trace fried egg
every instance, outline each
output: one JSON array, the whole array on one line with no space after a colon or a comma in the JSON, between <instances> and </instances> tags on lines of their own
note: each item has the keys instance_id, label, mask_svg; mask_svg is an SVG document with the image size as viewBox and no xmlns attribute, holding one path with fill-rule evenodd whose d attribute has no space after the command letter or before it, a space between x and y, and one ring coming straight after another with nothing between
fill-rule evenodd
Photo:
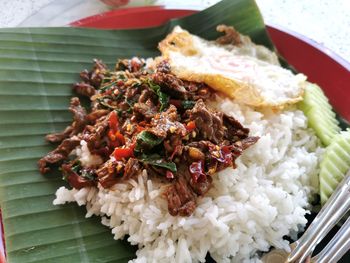
<instances>
[{"instance_id":1,"label":"fried egg","mask_svg":"<svg viewBox=\"0 0 350 263\"><path fill-rule=\"evenodd\" d=\"M236 102L258 107L275 107L280 108L286 105L295 103L302 100L303 91L306 79L305 75L299 74L295 75L289 70L283 68L278 65L271 63L271 59L267 60L262 60L258 55L264 53L270 53L277 58L274 53L261 46L252 44L240 46L228 45L220 45L213 41L208 41L193 35L180 27L176 27L164 40L159 43L159 48L162 54L162 59L167 59L170 65L172 73L178 77L185 80L199 82L204 82L212 88L233 98ZM249 39L248 43L252 43Z\"/></svg>"}]
</instances>

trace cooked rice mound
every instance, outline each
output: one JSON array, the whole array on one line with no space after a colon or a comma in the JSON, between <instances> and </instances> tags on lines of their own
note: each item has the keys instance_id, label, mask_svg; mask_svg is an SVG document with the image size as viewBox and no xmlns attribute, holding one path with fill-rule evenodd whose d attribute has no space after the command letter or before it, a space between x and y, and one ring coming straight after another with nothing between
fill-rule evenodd
<instances>
[{"instance_id":1,"label":"cooked rice mound","mask_svg":"<svg viewBox=\"0 0 350 263\"><path fill-rule=\"evenodd\" d=\"M237 169L228 168L213 176L213 186L205 196L198 198L195 212L190 217L172 216L168 213L167 202L162 196L166 184L149 180L145 170L138 175L137 179L115 185L110 189L90 187L70 190L64 187L58 188L54 205L77 201L78 205L86 205L87 211L86 218L95 215L101 216L101 223L110 227L115 239L122 239L127 236L130 243L139 246L134 262L204 262L208 252L218 262L259 262L257 251L267 251L271 246L288 249L290 244L283 237L299 231L306 223L305 214L308 213L308 202L313 193L317 191L318 162L322 150L315 135L307 126L307 120L302 112L294 108L288 108L281 112L258 112L247 106L236 104L229 99L217 98L212 106L234 117L251 130L249 135L260 136L259 141L248 149L236 161ZM89 149L82 144L75 149L85 161L93 156L85 152Z\"/></svg>"}]
</instances>

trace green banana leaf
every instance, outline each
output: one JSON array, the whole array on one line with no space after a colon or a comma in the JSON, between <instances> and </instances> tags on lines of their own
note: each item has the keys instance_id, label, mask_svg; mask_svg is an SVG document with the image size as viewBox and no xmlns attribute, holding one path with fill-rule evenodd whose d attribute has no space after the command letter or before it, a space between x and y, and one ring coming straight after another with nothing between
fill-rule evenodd
<instances>
[{"instance_id":1,"label":"green banana leaf","mask_svg":"<svg viewBox=\"0 0 350 263\"><path fill-rule=\"evenodd\" d=\"M234 25L240 32L251 36L254 41L273 49L257 6L253 0L225 0L210 8L189 17L171 21L163 26L155 28L139 30L103 30L72 28L22 28L0 29L0 198L8 262L124 262L135 257L135 248L130 246L126 241L114 241L109 229L101 225L99 217L85 218L85 208L75 205L53 206L54 192L64 183L58 171L42 177L37 168L37 160L54 148L44 140L44 134L60 131L71 121L71 115L68 111L69 100L72 95L71 84L79 80L79 71L91 67L93 58L99 58L112 67L117 59L134 56L149 57L158 55L157 44L177 24L193 33L208 39L216 38L219 34L214 30L218 24Z\"/></svg>"}]
</instances>

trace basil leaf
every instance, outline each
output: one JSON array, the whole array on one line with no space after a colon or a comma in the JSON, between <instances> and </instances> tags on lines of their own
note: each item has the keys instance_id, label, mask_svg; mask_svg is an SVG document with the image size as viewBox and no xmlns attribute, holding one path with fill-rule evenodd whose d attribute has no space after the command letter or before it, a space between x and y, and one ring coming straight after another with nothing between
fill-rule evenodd
<instances>
[{"instance_id":1,"label":"basil leaf","mask_svg":"<svg viewBox=\"0 0 350 263\"><path fill-rule=\"evenodd\" d=\"M192 109L194 106L196 102L195 101L183 100L181 104L184 109Z\"/></svg>"},{"instance_id":2,"label":"basil leaf","mask_svg":"<svg viewBox=\"0 0 350 263\"><path fill-rule=\"evenodd\" d=\"M82 171L81 169L81 174L80 176L88 180L93 180L95 179L94 174L92 171L88 171L84 169Z\"/></svg>"},{"instance_id":3,"label":"basil leaf","mask_svg":"<svg viewBox=\"0 0 350 263\"><path fill-rule=\"evenodd\" d=\"M148 84L151 89L157 94L160 104L161 104L160 111L162 111L168 106L169 100L169 95L161 91L161 87L158 85L154 83L149 79L148 80Z\"/></svg>"},{"instance_id":4,"label":"basil leaf","mask_svg":"<svg viewBox=\"0 0 350 263\"><path fill-rule=\"evenodd\" d=\"M147 164L159 167L164 168L173 172L176 172L177 170L176 165L175 163L170 161L170 162L164 160L161 156L157 154L153 154L148 156L144 154L143 154L141 159L139 160Z\"/></svg>"},{"instance_id":5,"label":"basil leaf","mask_svg":"<svg viewBox=\"0 0 350 263\"><path fill-rule=\"evenodd\" d=\"M88 180L93 180L95 179L94 174L95 173L91 170L87 170L83 168L80 161L78 160L77 162L76 160L72 166L71 170L77 174L79 176L84 178ZM65 177L67 176L63 176ZM67 178L63 178L65 179Z\"/></svg>"},{"instance_id":6,"label":"basil leaf","mask_svg":"<svg viewBox=\"0 0 350 263\"><path fill-rule=\"evenodd\" d=\"M150 132L146 131L143 131L137 135L137 141L135 149L137 151L142 151L143 149L148 150L149 150L158 145L162 143L163 139L164 138L160 138Z\"/></svg>"},{"instance_id":7,"label":"basil leaf","mask_svg":"<svg viewBox=\"0 0 350 263\"><path fill-rule=\"evenodd\" d=\"M128 105L130 108L134 108L133 107L136 102L136 101L132 99L127 99L126 97L125 101Z\"/></svg>"},{"instance_id":8,"label":"basil leaf","mask_svg":"<svg viewBox=\"0 0 350 263\"><path fill-rule=\"evenodd\" d=\"M99 88L100 92L104 92L109 89L113 87L116 83L116 81L114 81L104 86Z\"/></svg>"},{"instance_id":9,"label":"basil leaf","mask_svg":"<svg viewBox=\"0 0 350 263\"><path fill-rule=\"evenodd\" d=\"M118 74L118 78L122 80L126 80L127 79L125 75L123 74Z\"/></svg>"},{"instance_id":10,"label":"basil leaf","mask_svg":"<svg viewBox=\"0 0 350 263\"><path fill-rule=\"evenodd\" d=\"M81 169L82 168L80 162L78 163L71 168L72 171L76 173L80 173L79 172Z\"/></svg>"},{"instance_id":11,"label":"basil leaf","mask_svg":"<svg viewBox=\"0 0 350 263\"><path fill-rule=\"evenodd\" d=\"M106 108L113 110L114 110L119 114L117 115L121 114L122 110L119 109L119 106L115 106L111 105L107 102L106 103L105 99L113 100L113 97L108 95L109 96L106 96L99 98L96 99L98 103Z\"/></svg>"},{"instance_id":12,"label":"basil leaf","mask_svg":"<svg viewBox=\"0 0 350 263\"><path fill-rule=\"evenodd\" d=\"M160 111L163 111L168 105L169 101L169 97L166 93L162 92L159 90L157 93L157 94L159 98L160 104L161 104Z\"/></svg>"}]
</instances>

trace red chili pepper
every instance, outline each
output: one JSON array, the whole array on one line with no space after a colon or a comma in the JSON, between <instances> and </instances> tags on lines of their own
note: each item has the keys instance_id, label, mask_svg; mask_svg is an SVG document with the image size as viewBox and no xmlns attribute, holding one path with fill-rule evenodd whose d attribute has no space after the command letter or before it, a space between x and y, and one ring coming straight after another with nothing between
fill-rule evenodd
<instances>
[{"instance_id":1,"label":"red chili pepper","mask_svg":"<svg viewBox=\"0 0 350 263\"><path fill-rule=\"evenodd\" d=\"M110 129L114 130L114 131L118 130L118 123L119 125L117 114L115 111L112 111L109 116L108 122L109 124Z\"/></svg>"},{"instance_id":2,"label":"red chili pepper","mask_svg":"<svg viewBox=\"0 0 350 263\"><path fill-rule=\"evenodd\" d=\"M129 146L129 147L133 152L136 146L136 137L135 137Z\"/></svg>"},{"instance_id":3,"label":"red chili pepper","mask_svg":"<svg viewBox=\"0 0 350 263\"><path fill-rule=\"evenodd\" d=\"M120 80L118 80L116 84L117 84L118 87L120 87L124 85L124 81Z\"/></svg>"},{"instance_id":4,"label":"red chili pepper","mask_svg":"<svg viewBox=\"0 0 350 263\"><path fill-rule=\"evenodd\" d=\"M115 132L113 130L109 130L108 133L108 137L111 141L115 141L116 139Z\"/></svg>"},{"instance_id":5,"label":"red chili pepper","mask_svg":"<svg viewBox=\"0 0 350 263\"><path fill-rule=\"evenodd\" d=\"M226 165L230 165L232 162L232 158L231 147L229 146L223 146L220 150L220 158L216 158L218 161L224 163Z\"/></svg>"},{"instance_id":6,"label":"red chili pepper","mask_svg":"<svg viewBox=\"0 0 350 263\"><path fill-rule=\"evenodd\" d=\"M196 183L201 181L205 181L206 179L206 175L204 171L204 162L202 161L198 161L200 162L193 162L189 167L189 171L191 175L192 179L193 182Z\"/></svg>"},{"instance_id":7,"label":"red chili pepper","mask_svg":"<svg viewBox=\"0 0 350 263\"><path fill-rule=\"evenodd\" d=\"M128 146L130 147L123 148L119 147L114 149L113 155L115 159L120 160L123 158L128 158L134 156L134 151L136 143L133 143Z\"/></svg>"},{"instance_id":8,"label":"red chili pepper","mask_svg":"<svg viewBox=\"0 0 350 263\"><path fill-rule=\"evenodd\" d=\"M112 94L112 90L108 90L103 93L105 95L111 95Z\"/></svg>"},{"instance_id":9,"label":"red chili pepper","mask_svg":"<svg viewBox=\"0 0 350 263\"><path fill-rule=\"evenodd\" d=\"M195 121L191 121L187 123L186 128L188 131L193 131L196 127Z\"/></svg>"},{"instance_id":10,"label":"red chili pepper","mask_svg":"<svg viewBox=\"0 0 350 263\"><path fill-rule=\"evenodd\" d=\"M128 158L133 156L134 151L134 147L131 146L127 148L115 148L115 149L113 153L114 156L116 160L121 160L123 158Z\"/></svg>"},{"instance_id":11,"label":"red chili pepper","mask_svg":"<svg viewBox=\"0 0 350 263\"><path fill-rule=\"evenodd\" d=\"M173 152L169 158L171 161L173 159L175 155L179 153L182 148L182 145L178 145L176 146L175 147L175 148Z\"/></svg>"},{"instance_id":12,"label":"red chili pepper","mask_svg":"<svg viewBox=\"0 0 350 263\"><path fill-rule=\"evenodd\" d=\"M137 132L138 133L139 133L144 130L145 130L145 127L139 126L141 125L137 125L137 130L136 128Z\"/></svg>"},{"instance_id":13,"label":"red chili pepper","mask_svg":"<svg viewBox=\"0 0 350 263\"><path fill-rule=\"evenodd\" d=\"M119 142L119 141L114 140L116 141L110 141L109 144L112 148L115 148L121 146Z\"/></svg>"},{"instance_id":14,"label":"red chili pepper","mask_svg":"<svg viewBox=\"0 0 350 263\"><path fill-rule=\"evenodd\" d=\"M167 170L166 173L166 178L169 179L174 179L175 176L174 175L171 171Z\"/></svg>"},{"instance_id":15,"label":"red chili pepper","mask_svg":"<svg viewBox=\"0 0 350 263\"><path fill-rule=\"evenodd\" d=\"M125 138L118 130L115 134L115 136L116 140L120 142L121 145L124 145L125 143Z\"/></svg>"}]
</instances>

